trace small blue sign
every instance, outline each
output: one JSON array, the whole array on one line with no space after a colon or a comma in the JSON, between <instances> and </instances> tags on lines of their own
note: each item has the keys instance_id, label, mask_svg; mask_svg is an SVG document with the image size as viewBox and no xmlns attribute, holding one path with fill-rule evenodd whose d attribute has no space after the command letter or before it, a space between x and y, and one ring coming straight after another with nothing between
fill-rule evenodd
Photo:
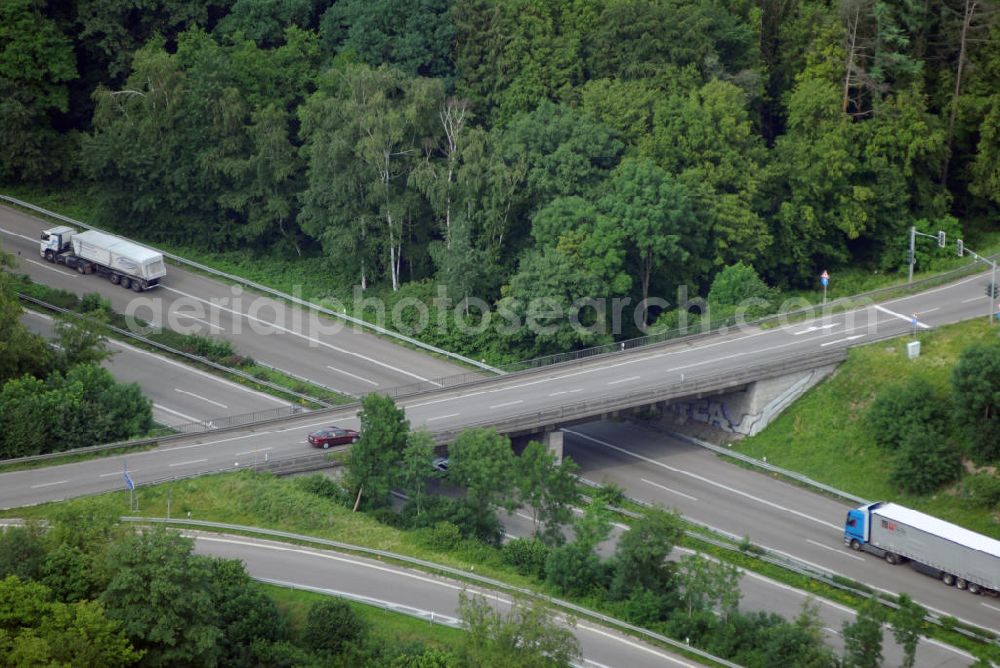
<instances>
[{"instance_id":1,"label":"small blue sign","mask_svg":"<svg viewBox=\"0 0 1000 668\"><path fill-rule=\"evenodd\" d=\"M123 471L122 476L125 483L126 487L129 491L134 491L135 487L134 483L129 474L127 470L127 463L123 463Z\"/></svg>"},{"instance_id":2,"label":"small blue sign","mask_svg":"<svg viewBox=\"0 0 1000 668\"><path fill-rule=\"evenodd\" d=\"M829 279L825 277L821 277L821 283L823 287L827 287L829 283Z\"/></svg>"}]
</instances>

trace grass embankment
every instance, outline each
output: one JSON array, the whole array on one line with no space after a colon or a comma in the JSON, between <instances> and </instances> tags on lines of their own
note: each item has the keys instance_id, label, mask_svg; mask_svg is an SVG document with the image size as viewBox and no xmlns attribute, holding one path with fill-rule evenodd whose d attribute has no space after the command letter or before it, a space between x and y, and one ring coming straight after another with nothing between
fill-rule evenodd
<instances>
[{"instance_id":1,"label":"grass embankment","mask_svg":"<svg viewBox=\"0 0 1000 668\"><path fill-rule=\"evenodd\" d=\"M464 631L418 619L405 614L392 612L372 606L351 601L347 603L367 622L371 633L377 638L384 638L388 645L418 641L433 647L444 649L455 649L461 643ZM311 605L326 598L324 594L259 583L263 591L274 600L280 610L288 621L294 636L303 634L306 627L306 616Z\"/></svg>"},{"instance_id":2,"label":"grass embankment","mask_svg":"<svg viewBox=\"0 0 1000 668\"><path fill-rule=\"evenodd\" d=\"M947 392L950 387L951 372L963 349L977 342L994 341L998 335L997 325L990 327L984 318L920 333L921 355L916 361L907 358L906 345L912 338L901 338L851 349L847 360L831 377L798 400L760 434L734 443L732 449L757 458L766 457L769 463L798 472L842 490L870 500L891 500L929 513L993 537L1000 538L1000 513L975 507L962 497L960 482L927 496L917 496L900 493L889 481L888 453L876 446L863 418L865 410L878 394L888 387L918 376L925 378L938 389Z\"/></svg>"},{"instance_id":3,"label":"grass embankment","mask_svg":"<svg viewBox=\"0 0 1000 668\"><path fill-rule=\"evenodd\" d=\"M354 513L334 500L306 491L295 479L279 478L269 474L246 471L238 473L205 476L139 488L141 517L167 517L168 498L172 517L212 521L261 527L297 533L413 556L523 586L531 582L503 563L497 550L472 540L461 541L444 550L431 547L432 538L425 532L400 530L381 523L364 513ZM121 515L128 515L128 497L126 492L116 492L0 511L0 516L44 520L59 509L88 512L97 508Z\"/></svg>"}]
</instances>

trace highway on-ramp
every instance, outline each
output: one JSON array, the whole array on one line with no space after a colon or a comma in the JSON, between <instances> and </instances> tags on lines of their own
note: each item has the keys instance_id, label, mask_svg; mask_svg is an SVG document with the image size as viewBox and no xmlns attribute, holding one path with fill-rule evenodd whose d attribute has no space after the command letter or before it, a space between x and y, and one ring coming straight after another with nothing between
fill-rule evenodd
<instances>
[{"instance_id":1,"label":"highway on-ramp","mask_svg":"<svg viewBox=\"0 0 1000 668\"><path fill-rule=\"evenodd\" d=\"M308 309L290 306L275 299L254 294L232 285L171 265L161 286L140 294L123 289L96 275L82 276L64 266L47 263L39 256L39 236L42 231L55 225L0 205L0 241L5 251L14 254L19 266L15 271L26 274L36 281L80 295L95 291L110 300L115 311L184 333L226 338L232 342L240 354L347 394L356 395L467 372L464 367L394 343L337 320L327 319Z\"/></svg>"},{"instance_id":2,"label":"highway on-ramp","mask_svg":"<svg viewBox=\"0 0 1000 668\"><path fill-rule=\"evenodd\" d=\"M502 609L509 609L509 596L440 576L375 560L318 549L234 536L194 534L197 552L204 555L242 560L251 576L327 590L331 593L346 593L425 612L434 612L438 617L457 619L460 591L484 595L490 603ZM586 620L579 620L573 630L580 643L585 665L632 668L675 666L698 666L693 661Z\"/></svg>"}]
</instances>

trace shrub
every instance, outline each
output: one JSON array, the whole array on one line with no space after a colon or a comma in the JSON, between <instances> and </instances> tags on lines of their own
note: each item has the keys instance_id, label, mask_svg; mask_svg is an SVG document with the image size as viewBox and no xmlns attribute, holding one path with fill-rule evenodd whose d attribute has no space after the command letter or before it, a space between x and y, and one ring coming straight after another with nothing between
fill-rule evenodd
<instances>
[{"instance_id":1,"label":"shrub","mask_svg":"<svg viewBox=\"0 0 1000 668\"><path fill-rule=\"evenodd\" d=\"M994 508L1000 505L1000 476L988 473L979 473L965 478L962 484L962 496L978 507Z\"/></svg>"},{"instance_id":2,"label":"shrub","mask_svg":"<svg viewBox=\"0 0 1000 668\"><path fill-rule=\"evenodd\" d=\"M734 265L728 266L718 273L712 282L708 295L708 301L711 306L709 316L714 320L740 314L744 320L752 320L771 313L775 310L772 303L775 293L761 279L753 267L738 262Z\"/></svg>"},{"instance_id":3,"label":"shrub","mask_svg":"<svg viewBox=\"0 0 1000 668\"><path fill-rule=\"evenodd\" d=\"M925 431L913 431L905 433L894 456L890 478L891 482L904 492L915 494L927 494L936 490L944 484L957 479L961 471L961 457L958 450L951 441L933 430Z\"/></svg>"},{"instance_id":4,"label":"shrub","mask_svg":"<svg viewBox=\"0 0 1000 668\"><path fill-rule=\"evenodd\" d=\"M535 539L523 538L516 538L504 544L501 551L503 562L515 567L517 571L523 575L543 578L545 566L550 550L544 543Z\"/></svg>"},{"instance_id":5,"label":"shrub","mask_svg":"<svg viewBox=\"0 0 1000 668\"><path fill-rule=\"evenodd\" d=\"M952 373L952 382L955 399L955 411L965 427L972 457L978 464L1000 460L1000 344L990 342L973 345L964 350Z\"/></svg>"},{"instance_id":6,"label":"shrub","mask_svg":"<svg viewBox=\"0 0 1000 668\"><path fill-rule=\"evenodd\" d=\"M419 511L414 503L407 504L401 513L404 526L414 528L422 528L433 527L437 522L446 521L458 527L463 538L475 538L493 546L499 546L503 536L503 526L495 512L483 514L478 512L463 499L441 496L429 496L422 504Z\"/></svg>"},{"instance_id":7,"label":"shrub","mask_svg":"<svg viewBox=\"0 0 1000 668\"><path fill-rule=\"evenodd\" d=\"M17 286L18 290L35 298L55 306L71 310L75 310L78 308L80 301L76 294L64 290L52 288L44 285L28 282Z\"/></svg>"},{"instance_id":8,"label":"shrub","mask_svg":"<svg viewBox=\"0 0 1000 668\"><path fill-rule=\"evenodd\" d=\"M353 503L349 493L336 481L327 476L319 473L295 479L295 485L305 492L327 499L331 500L345 507L351 507Z\"/></svg>"},{"instance_id":9,"label":"shrub","mask_svg":"<svg viewBox=\"0 0 1000 668\"><path fill-rule=\"evenodd\" d=\"M98 293L87 293L80 299L79 308L79 312L86 313L101 312L109 315L112 309L112 304L110 299L104 297Z\"/></svg>"},{"instance_id":10,"label":"shrub","mask_svg":"<svg viewBox=\"0 0 1000 668\"><path fill-rule=\"evenodd\" d=\"M670 608L670 603L666 596L655 593L647 589L636 588L627 599L620 603L620 615L631 623L648 628L654 624L663 620Z\"/></svg>"},{"instance_id":11,"label":"shrub","mask_svg":"<svg viewBox=\"0 0 1000 668\"><path fill-rule=\"evenodd\" d=\"M876 445L889 450L896 449L907 435L916 432L932 432L937 434L946 432L950 416L950 400L936 391L926 379L917 377L904 383L891 386L882 391L868 408L865 418Z\"/></svg>"},{"instance_id":12,"label":"shrub","mask_svg":"<svg viewBox=\"0 0 1000 668\"><path fill-rule=\"evenodd\" d=\"M378 507L366 513L380 523L395 528L405 528L406 520L398 513L390 507Z\"/></svg>"},{"instance_id":13,"label":"shrub","mask_svg":"<svg viewBox=\"0 0 1000 668\"><path fill-rule=\"evenodd\" d=\"M419 539L429 548L440 551L449 551L454 549L462 539L460 528L448 521L439 521L431 527L423 528L418 530Z\"/></svg>"},{"instance_id":14,"label":"shrub","mask_svg":"<svg viewBox=\"0 0 1000 668\"><path fill-rule=\"evenodd\" d=\"M368 630L367 624L347 602L334 598L313 603L308 612L304 633L304 643L312 649L334 653L339 653L345 650L347 646L363 640Z\"/></svg>"},{"instance_id":15,"label":"shrub","mask_svg":"<svg viewBox=\"0 0 1000 668\"><path fill-rule=\"evenodd\" d=\"M207 337L196 335L192 335L185 337L184 351L207 358L214 361L218 361L228 357L232 357L236 355L231 343L227 340L221 339L214 339Z\"/></svg>"},{"instance_id":16,"label":"shrub","mask_svg":"<svg viewBox=\"0 0 1000 668\"><path fill-rule=\"evenodd\" d=\"M619 485L613 482L607 482L593 492L592 497L595 503L611 506L619 506L625 501L625 490Z\"/></svg>"},{"instance_id":17,"label":"shrub","mask_svg":"<svg viewBox=\"0 0 1000 668\"><path fill-rule=\"evenodd\" d=\"M603 589L606 577L605 569L590 544L575 542L554 549L550 552L545 565L546 582L561 594L578 595L585 595L593 591Z\"/></svg>"}]
</instances>

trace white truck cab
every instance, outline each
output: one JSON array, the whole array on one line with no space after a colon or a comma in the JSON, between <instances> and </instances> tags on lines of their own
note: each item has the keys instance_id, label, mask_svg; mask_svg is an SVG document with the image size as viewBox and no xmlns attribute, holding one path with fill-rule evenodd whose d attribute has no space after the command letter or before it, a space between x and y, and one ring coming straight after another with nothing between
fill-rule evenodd
<instances>
[{"instance_id":1,"label":"white truck cab","mask_svg":"<svg viewBox=\"0 0 1000 668\"><path fill-rule=\"evenodd\" d=\"M40 246L40 256L51 262L57 256L70 248L71 240L76 231L72 228L67 226L59 226L42 232Z\"/></svg>"}]
</instances>

